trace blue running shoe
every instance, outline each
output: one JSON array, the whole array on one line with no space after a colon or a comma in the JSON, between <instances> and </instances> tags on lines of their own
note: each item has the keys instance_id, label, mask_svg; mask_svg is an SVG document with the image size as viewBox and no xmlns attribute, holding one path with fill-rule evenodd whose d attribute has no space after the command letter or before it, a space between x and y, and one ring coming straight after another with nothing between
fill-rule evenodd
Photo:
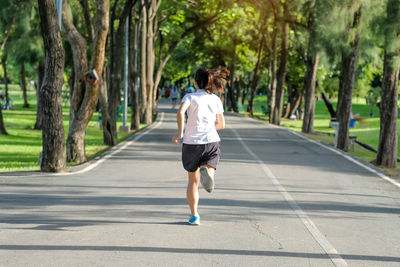
<instances>
[{"instance_id":1,"label":"blue running shoe","mask_svg":"<svg viewBox=\"0 0 400 267\"><path fill-rule=\"evenodd\" d=\"M196 215L192 216L189 220L188 223L192 225L200 225L200 216L197 216Z\"/></svg>"},{"instance_id":2,"label":"blue running shoe","mask_svg":"<svg viewBox=\"0 0 400 267\"><path fill-rule=\"evenodd\" d=\"M203 187L207 192L211 193L214 188L214 178L212 174L210 172L208 168L209 167L200 167L201 183Z\"/></svg>"}]
</instances>

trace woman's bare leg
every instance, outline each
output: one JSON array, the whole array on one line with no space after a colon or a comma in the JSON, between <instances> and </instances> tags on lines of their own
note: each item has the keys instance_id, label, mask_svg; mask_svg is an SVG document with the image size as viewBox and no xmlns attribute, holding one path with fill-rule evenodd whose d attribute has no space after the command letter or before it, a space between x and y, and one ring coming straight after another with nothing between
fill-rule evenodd
<instances>
[{"instance_id":1,"label":"woman's bare leg","mask_svg":"<svg viewBox=\"0 0 400 267\"><path fill-rule=\"evenodd\" d=\"M198 205L199 197L198 187L200 182L200 173L198 168L195 172L188 172L188 179L187 194L187 199L191 212L192 215L198 215L197 209Z\"/></svg>"}]
</instances>

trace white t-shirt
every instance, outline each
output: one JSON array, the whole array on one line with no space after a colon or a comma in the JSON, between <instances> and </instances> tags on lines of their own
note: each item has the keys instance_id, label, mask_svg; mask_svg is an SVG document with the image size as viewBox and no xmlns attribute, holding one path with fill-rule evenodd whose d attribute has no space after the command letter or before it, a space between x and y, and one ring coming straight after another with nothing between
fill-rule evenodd
<instances>
[{"instance_id":1,"label":"white t-shirt","mask_svg":"<svg viewBox=\"0 0 400 267\"><path fill-rule=\"evenodd\" d=\"M188 118L184 133L183 143L188 144L205 144L215 142L219 142L220 140L219 136L215 127L216 115L224 112L222 103L219 97L213 94L209 94L204 90L200 89L194 93L186 94L182 100L182 103L189 101L190 105L187 109Z\"/></svg>"}]
</instances>

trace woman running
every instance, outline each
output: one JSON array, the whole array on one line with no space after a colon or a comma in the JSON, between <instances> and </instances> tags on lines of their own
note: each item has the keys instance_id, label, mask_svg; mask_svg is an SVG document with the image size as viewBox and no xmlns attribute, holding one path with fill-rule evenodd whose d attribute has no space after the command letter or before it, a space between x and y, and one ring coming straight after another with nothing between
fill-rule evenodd
<instances>
[{"instance_id":1,"label":"woman running","mask_svg":"<svg viewBox=\"0 0 400 267\"><path fill-rule=\"evenodd\" d=\"M197 91L186 95L183 98L177 114L177 118L178 134L173 137L173 142L179 144L182 140L182 159L183 167L188 173L187 199L191 213L189 224L196 225L200 225L200 218L197 209L199 198L198 186L200 182L208 193L214 189L214 173L218 163L220 155L220 148L219 144L220 138L217 131L225 128L225 124L223 104L218 96L213 93L223 92L224 86L222 79L227 79L229 72L226 68L222 68L215 70L210 70L205 68L201 68L196 71L194 84ZM185 131L184 130L184 124L185 112L188 116Z\"/></svg>"}]
</instances>

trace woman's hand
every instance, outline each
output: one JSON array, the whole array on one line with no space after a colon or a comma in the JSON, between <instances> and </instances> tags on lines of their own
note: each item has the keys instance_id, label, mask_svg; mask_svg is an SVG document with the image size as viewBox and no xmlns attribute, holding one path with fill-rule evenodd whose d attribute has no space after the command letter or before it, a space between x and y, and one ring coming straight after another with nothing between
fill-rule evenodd
<instances>
[{"instance_id":1,"label":"woman's hand","mask_svg":"<svg viewBox=\"0 0 400 267\"><path fill-rule=\"evenodd\" d=\"M180 144L182 140L183 137L178 134L179 135L175 135L172 139L172 142L176 144Z\"/></svg>"}]
</instances>

